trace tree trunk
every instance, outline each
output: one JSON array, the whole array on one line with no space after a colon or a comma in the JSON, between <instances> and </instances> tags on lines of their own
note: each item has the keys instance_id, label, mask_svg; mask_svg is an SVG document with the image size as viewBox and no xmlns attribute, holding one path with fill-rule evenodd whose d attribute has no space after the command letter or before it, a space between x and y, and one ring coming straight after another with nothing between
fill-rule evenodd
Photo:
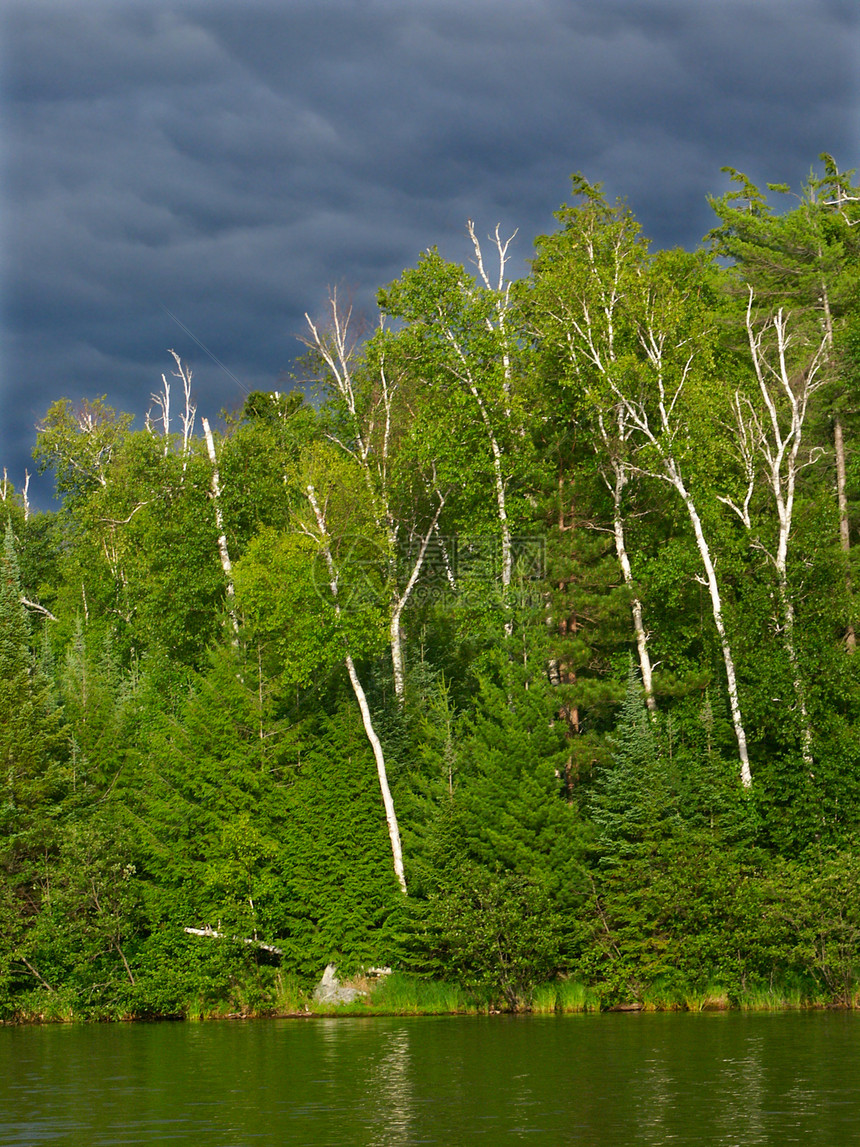
<instances>
[{"instance_id":1,"label":"tree trunk","mask_svg":"<svg viewBox=\"0 0 860 1147\"><path fill-rule=\"evenodd\" d=\"M684 502L695 534L697 545L706 573L706 581L711 601L713 618L720 642L727 679L727 685L733 724L737 742L741 769L741 780L744 788L750 789L752 782L746 737L741 714L734 661L723 618L721 600L716 573L698 513L690 495L677 474L674 483Z\"/></svg>"},{"instance_id":2,"label":"tree trunk","mask_svg":"<svg viewBox=\"0 0 860 1147\"><path fill-rule=\"evenodd\" d=\"M843 428L838 414L834 420L834 443L836 462L837 492L840 532L840 544L846 559L846 586L849 598L849 602L853 602L853 589L850 571L847 567L851 549L846 488L846 464ZM849 620L845 638L847 650L852 654L856 648L856 634L853 620Z\"/></svg>"},{"instance_id":3,"label":"tree trunk","mask_svg":"<svg viewBox=\"0 0 860 1147\"><path fill-rule=\"evenodd\" d=\"M403 703L405 686L405 671L402 644L401 616L400 609L396 607L392 613L389 629L389 637L391 652L395 694L399 702Z\"/></svg>"},{"instance_id":4,"label":"tree trunk","mask_svg":"<svg viewBox=\"0 0 860 1147\"><path fill-rule=\"evenodd\" d=\"M484 403L476 386L470 380L469 388L478 406L487 434L492 453L498 518L500 525L502 553L502 564L501 575L504 605L507 612L509 608L509 589L512 579L512 541L506 503L506 486L502 465L502 452ZM509 618L504 628L508 637L512 631L512 623Z\"/></svg>"},{"instance_id":5,"label":"tree trunk","mask_svg":"<svg viewBox=\"0 0 860 1147\"><path fill-rule=\"evenodd\" d=\"M238 635L239 625L234 606L235 592L231 565L224 526L221 505L221 487L214 442L209 423L205 417L201 419L208 453L212 467L211 495L213 500L218 538L217 542L221 564L226 579L227 587L228 610L234 632Z\"/></svg>"},{"instance_id":6,"label":"tree trunk","mask_svg":"<svg viewBox=\"0 0 860 1147\"><path fill-rule=\"evenodd\" d=\"M800 672L794 639L794 609L785 575L781 574L779 582L779 590L783 616L783 640L792 670L793 686L802 722L802 754L805 765L810 769L813 763L812 743L813 735L806 704L805 688Z\"/></svg>"},{"instance_id":7,"label":"tree trunk","mask_svg":"<svg viewBox=\"0 0 860 1147\"><path fill-rule=\"evenodd\" d=\"M395 594L391 606L391 618L389 628L389 637L391 650L395 693L399 703L403 705L405 685L405 672L402 637L402 612L409 599L422 570L431 536L437 527L440 515L445 503L445 498L439 494L439 503L429 527L424 536L410 576L402 594ZM395 540L390 534L389 544L393 551Z\"/></svg>"},{"instance_id":8,"label":"tree trunk","mask_svg":"<svg viewBox=\"0 0 860 1147\"><path fill-rule=\"evenodd\" d=\"M386 817L395 873L402 892L406 895L407 889L403 865L401 842L395 808L388 783L383 748L374 727L367 699L357 674L351 654L347 653L344 658L353 690L359 705L366 734L373 750Z\"/></svg>"},{"instance_id":9,"label":"tree trunk","mask_svg":"<svg viewBox=\"0 0 860 1147\"><path fill-rule=\"evenodd\" d=\"M828 334L812 361L805 366L800 384L793 384L787 364L787 353L791 340L788 328L788 318L781 309L756 335L752 317L753 293L750 289L746 321L751 355L763 400L768 413L769 432L757 420L758 451L764 460L778 518L778 544L773 560L777 575L782 621L782 639L791 667L793 687L802 722L802 751L805 764L811 769L813 736L806 703L806 694L795 645L795 611L787 573L787 557L792 528L794 502L798 475L802 467L798 460L809 399L822 383L816 380L824 349L830 347ZM765 333L770 327L775 334L778 368L768 364L763 341ZM778 404L780 390L783 396L779 405L787 405L790 419L786 429ZM779 379L779 386L774 387L773 378Z\"/></svg>"},{"instance_id":10,"label":"tree trunk","mask_svg":"<svg viewBox=\"0 0 860 1147\"><path fill-rule=\"evenodd\" d=\"M841 420L838 413L834 416L834 446L837 480L837 497L840 533L840 545L846 557L846 586L848 593L849 603L853 604L853 588L848 563L851 548L847 498L846 491L846 462L843 429ZM833 323L828 291L826 282L821 281L821 290L825 335L829 354L832 362L834 345ZM854 654L856 647L856 635L853 619L849 619L845 638L847 651Z\"/></svg>"},{"instance_id":11,"label":"tree trunk","mask_svg":"<svg viewBox=\"0 0 860 1147\"><path fill-rule=\"evenodd\" d=\"M368 702L348 647L344 658L353 691L359 706L366 735L373 751L386 817L395 873L402 892L405 896L407 892L402 855L402 848L395 808L388 783L383 747L374 727ZM319 539L329 575L329 583L337 619L342 615L338 598L338 581L334 561L328 541L325 518L312 485L308 485L307 494L319 529Z\"/></svg>"},{"instance_id":12,"label":"tree trunk","mask_svg":"<svg viewBox=\"0 0 860 1147\"><path fill-rule=\"evenodd\" d=\"M650 713L656 713L657 707L653 692L652 668L647 643L647 636L644 627L641 601L634 592L631 601L631 610L646 704ZM626 479L620 464L616 463L614 467L615 471L615 482L613 488L613 498L614 502L613 519L616 552L626 585L632 589L633 585L632 569L626 548L623 517L621 511L621 498Z\"/></svg>"}]
</instances>

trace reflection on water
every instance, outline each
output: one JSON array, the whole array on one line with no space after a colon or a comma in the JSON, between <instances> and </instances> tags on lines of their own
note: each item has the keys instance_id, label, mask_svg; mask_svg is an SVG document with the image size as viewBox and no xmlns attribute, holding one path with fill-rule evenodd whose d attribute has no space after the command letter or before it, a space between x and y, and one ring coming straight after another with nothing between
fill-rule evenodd
<instances>
[{"instance_id":1,"label":"reflection on water","mask_svg":"<svg viewBox=\"0 0 860 1147\"><path fill-rule=\"evenodd\" d=\"M383 1051L380 1059L372 1065L364 1095L367 1123L372 1135L368 1142L375 1147L399 1147L414 1141L410 1134L413 1107L415 1103L411 1081L410 1035L414 1028L402 1027L384 1037Z\"/></svg>"},{"instance_id":2,"label":"reflection on water","mask_svg":"<svg viewBox=\"0 0 860 1147\"><path fill-rule=\"evenodd\" d=\"M740 1125L744 1143L755 1144L766 1142L764 1103L769 1090L766 1085L764 1061L764 1038L759 1035L749 1035L744 1041L744 1045L737 1057L729 1057L724 1060L723 1073L723 1088L726 1094L736 1095L736 1108L740 1118L726 1119L724 1111L717 1114L727 1136Z\"/></svg>"},{"instance_id":3,"label":"reflection on water","mask_svg":"<svg viewBox=\"0 0 860 1147\"><path fill-rule=\"evenodd\" d=\"M634 1144L758 1145L799 1143L835 1147L860 1144L860 1014L808 1013L779 1015L639 1015L361 1019L0 1029L0 1144L148 1145L198 1142L208 1147L282 1144L402 1147L412 1144L576 1143L599 1147Z\"/></svg>"},{"instance_id":4,"label":"reflection on water","mask_svg":"<svg viewBox=\"0 0 860 1147\"><path fill-rule=\"evenodd\" d=\"M639 1077L638 1081L639 1106L641 1113L641 1129L645 1142L659 1143L664 1141L667 1125L671 1120L674 1087L675 1083L667 1067L665 1057L661 1051L646 1060L638 1072Z\"/></svg>"}]
</instances>

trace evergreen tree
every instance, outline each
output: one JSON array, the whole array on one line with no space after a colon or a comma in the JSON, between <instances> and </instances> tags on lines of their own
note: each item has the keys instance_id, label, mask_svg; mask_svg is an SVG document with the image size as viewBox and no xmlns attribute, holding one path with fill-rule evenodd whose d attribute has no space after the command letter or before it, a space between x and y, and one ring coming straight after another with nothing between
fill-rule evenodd
<instances>
[{"instance_id":1,"label":"evergreen tree","mask_svg":"<svg viewBox=\"0 0 860 1147\"><path fill-rule=\"evenodd\" d=\"M512 665L502 665L496 675L485 674L474 715L463 722L459 751L461 778L456 795L468 856L488 870L499 869L539 881L561 908L572 909L583 893L578 865L580 849L580 823L575 805L568 801L565 772L568 750L565 724L554 717L555 694L545 679L527 679Z\"/></svg>"},{"instance_id":2,"label":"evergreen tree","mask_svg":"<svg viewBox=\"0 0 860 1147\"><path fill-rule=\"evenodd\" d=\"M598 831L598 844L602 863L613 867L639 856L662 831L673 810L673 794L665 760L658 745L655 724L646 709L639 677L631 662L625 697L611 740L612 762L599 771L591 804L591 815Z\"/></svg>"},{"instance_id":3,"label":"evergreen tree","mask_svg":"<svg viewBox=\"0 0 860 1147\"><path fill-rule=\"evenodd\" d=\"M34 663L29 646L29 623L21 599L20 574L11 523L7 523L0 563L0 759L2 802L0 806L0 881L5 889L1 906L4 927L0 936L0 976L5 965L8 986L17 982L29 986L41 976L27 956L28 936L37 920L47 876L45 861L55 854L59 843L55 822L63 790L59 756L64 738L61 713L53 705L48 685Z\"/></svg>"},{"instance_id":4,"label":"evergreen tree","mask_svg":"<svg viewBox=\"0 0 860 1147\"><path fill-rule=\"evenodd\" d=\"M60 715L53 711L48 683L38 670L31 653L29 620L21 599L20 573L11 524L7 524L2 555L0 559L0 764L5 802L8 809L32 807L47 794L51 779L49 769L59 744Z\"/></svg>"}]
</instances>

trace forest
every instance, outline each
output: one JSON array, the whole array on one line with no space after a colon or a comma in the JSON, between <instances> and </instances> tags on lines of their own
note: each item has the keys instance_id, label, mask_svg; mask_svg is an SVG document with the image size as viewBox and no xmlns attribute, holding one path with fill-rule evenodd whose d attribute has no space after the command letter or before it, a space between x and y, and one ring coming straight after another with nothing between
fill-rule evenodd
<instances>
[{"instance_id":1,"label":"forest","mask_svg":"<svg viewBox=\"0 0 860 1147\"><path fill-rule=\"evenodd\" d=\"M301 1011L328 962L348 977L385 965L407 995L447 985L449 1005L476 1008L860 1005L860 677L857 537L860 515L860 190L826 153L797 192L728 169L731 190L712 199L713 226L697 251L653 248L627 206L577 174L553 233L536 238L528 276L510 280L511 238L467 224L472 258L460 266L431 249L377 294L378 315L358 315L340 290L307 323L304 350L285 389L253 393L214 425L198 413L190 365L171 351L143 427L96 396L55 401L36 428L34 460L55 478L58 508L40 513L4 475L0 495L0 1021L180 1017Z\"/></svg>"}]
</instances>

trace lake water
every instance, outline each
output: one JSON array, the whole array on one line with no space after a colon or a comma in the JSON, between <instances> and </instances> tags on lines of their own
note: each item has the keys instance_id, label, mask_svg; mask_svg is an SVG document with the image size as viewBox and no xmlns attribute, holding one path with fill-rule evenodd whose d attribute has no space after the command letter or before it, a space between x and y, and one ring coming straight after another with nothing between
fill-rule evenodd
<instances>
[{"instance_id":1,"label":"lake water","mask_svg":"<svg viewBox=\"0 0 860 1147\"><path fill-rule=\"evenodd\" d=\"M635 1144L772 1145L800 1144L839 1147L860 1143L860 1014L833 1012L775 1014L671 1014L339 1019L0 1028L0 1144L200 1144L204 1147L243 1147L247 1144L366 1145L576 1143L597 1147Z\"/></svg>"}]
</instances>

